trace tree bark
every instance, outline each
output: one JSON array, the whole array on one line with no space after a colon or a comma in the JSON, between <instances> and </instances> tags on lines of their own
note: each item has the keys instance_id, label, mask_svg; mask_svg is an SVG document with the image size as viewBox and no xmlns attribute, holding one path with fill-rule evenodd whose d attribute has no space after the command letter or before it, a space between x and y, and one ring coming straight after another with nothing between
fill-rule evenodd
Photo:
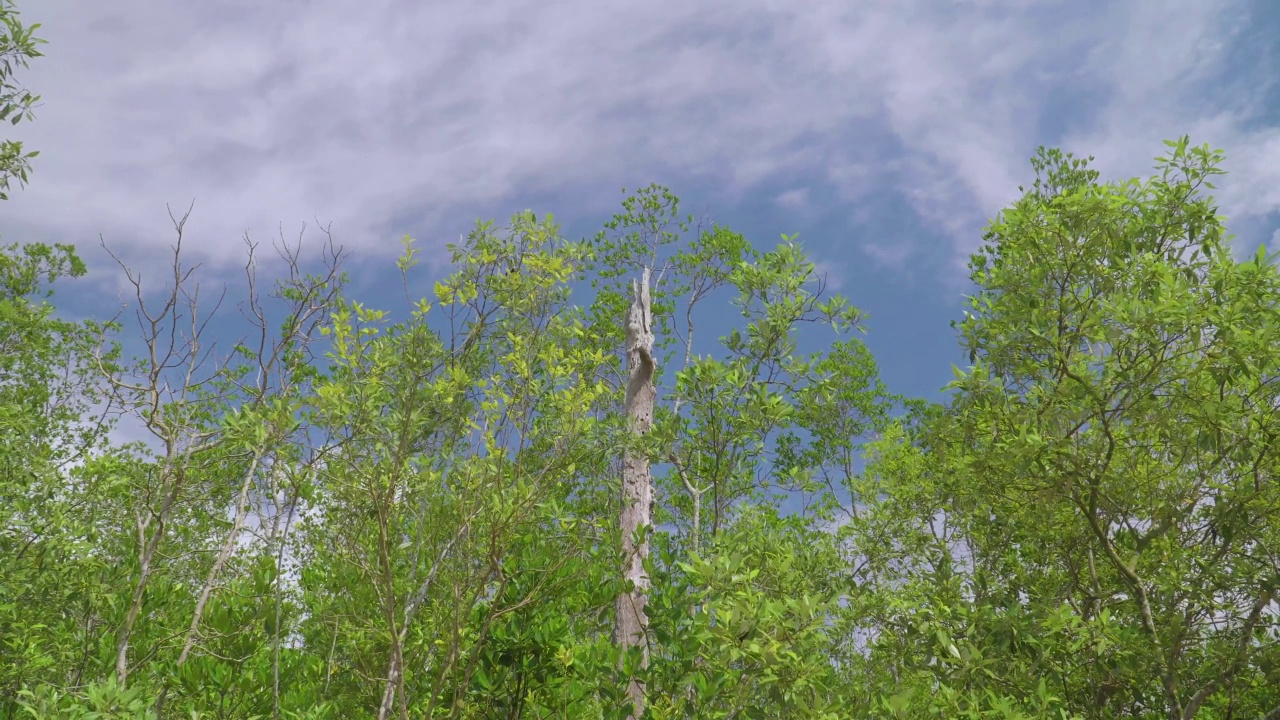
<instances>
[{"instance_id":1,"label":"tree bark","mask_svg":"<svg viewBox=\"0 0 1280 720\"><path fill-rule=\"evenodd\" d=\"M628 448L623 451L622 504L620 516L623 556L623 578L631 583L631 589L620 594L616 600L615 641L624 654L639 645L642 655L642 668L647 668L649 656L646 634L648 625L646 609L649 580L642 566L649 553L648 539L636 542L637 534L652 523L653 490L648 459L643 451ZM654 338L651 328L650 269L644 268L639 282L632 281L633 296L626 320L626 342L628 373L625 401L628 429L634 436L643 436L651 430L656 398L654 381L655 363L652 354ZM645 682L635 677L630 677L627 691L633 705L631 720L643 715L645 700Z\"/></svg>"}]
</instances>

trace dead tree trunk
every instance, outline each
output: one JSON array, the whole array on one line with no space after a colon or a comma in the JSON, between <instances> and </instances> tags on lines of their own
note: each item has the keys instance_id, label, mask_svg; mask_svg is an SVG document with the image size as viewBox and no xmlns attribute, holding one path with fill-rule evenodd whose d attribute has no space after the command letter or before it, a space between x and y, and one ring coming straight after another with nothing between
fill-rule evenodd
<instances>
[{"instance_id":1,"label":"dead tree trunk","mask_svg":"<svg viewBox=\"0 0 1280 720\"><path fill-rule=\"evenodd\" d=\"M621 526L624 579L631 582L631 589L620 594L616 600L615 641L624 653L637 646L641 647L643 667L647 667L649 656L646 634L648 625L646 606L649 581L642 565L649 553L648 540L636 541L637 534L651 524L653 491L648 458L641 450L628 448L623 451ZM626 343L628 370L625 405L629 432L636 436L643 436L651 429L656 397L654 381L655 363L652 354L654 338L651 328L650 269L644 268L639 282L633 281L633 296L626 320ZM642 680L631 676L628 686L628 694L633 704L632 720L643 715L645 686Z\"/></svg>"}]
</instances>

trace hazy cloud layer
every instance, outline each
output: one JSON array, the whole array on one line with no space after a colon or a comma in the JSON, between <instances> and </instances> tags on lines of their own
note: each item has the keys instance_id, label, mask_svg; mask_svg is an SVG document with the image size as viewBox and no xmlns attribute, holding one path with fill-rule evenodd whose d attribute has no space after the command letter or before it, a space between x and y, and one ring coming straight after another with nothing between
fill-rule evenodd
<instances>
[{"instance_id":1,"label":"hazy cloud layer","mask_svg":"<svg viewBox=\"0 0 1280 720\"><path fill-rule=\"evenodd\" d=\"M216 261L240 261L242 232L268 241L282 221L290 234L317 217L363 255L397 252L403 232L440 234L443 224L479 214L506 217L517 197L558 197L549 210L587 214L612 211L620 188L659 179L705 202L741 203L766 185L790 189L759 198L796 214L840 211L852 216L891 196L903 199L940 241L906 237L889 229L865 240L851 239L870 261L894 267L923 255L943 271L960 267L983 221L1014 197L1036 144L1060 145L1093 155L1107 173L1143 174L1163 138L1184 134L1229 150L1231 175L1221 185L1224 213L1260 219L1280 209L1280 139L1272 100L1276 41L1256 28L1259 3L1222 0L1046 1L651 0L643 4L558 0L491 2L370 0L360 3L313 0L94 3L42 0L24 4L27 19L44 22L48 55L22 77L47 100L34 123L14 130L42 152L32 186L4 207L4 237L93 241L99 233L140 257L171 243L163 204L185 207L195 197L192 239ZM848 252L843 248L817 248L819 256Z\"/></svg>"}]
</instances>

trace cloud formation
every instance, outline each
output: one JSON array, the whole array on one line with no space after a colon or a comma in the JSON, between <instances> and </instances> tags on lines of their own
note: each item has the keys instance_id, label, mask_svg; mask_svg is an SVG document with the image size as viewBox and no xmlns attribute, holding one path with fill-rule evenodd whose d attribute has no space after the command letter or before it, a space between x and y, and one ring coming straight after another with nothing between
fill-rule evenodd
<instances>
[{"instance_id":1,"label":"cloud formation","mask_svg":"<svg viewBox=\"0 0 1280 720\"><path fill-rule=\"evenodd\" d=\"M1280 135L1270 97L1275 45L1250 25L1260 4L1237 0L1137 0L1125 3L1012 0L870 0L728 0L603 3L586 0L504 0L494 3L317 0L91 3L43 0L23 8L26 19L43 22L48 54L23 79L46 98L35 122L14 130L41 154L31 185L6 206L6 237L93 242L99 233L142 258L172 242L163 205L184 208L195 197L191 240L216 263L241 261L243 232L264 240L317 218L363 256L398 253L402 233L436 233L479 216L507 216L524 197L558 198L547 210L603 215L615 208L619 189L661 179L683 195L735 204L769 184L776 188L760 201L817 213L814 197L828 198L851 216L889 195L903 199L934 237L915 238L888 231L858 244L869 260L895 268L922 254L949 272L976 246L981 223L1015 196L1037 144L1059 145L1098 157L1100 169L1120 176L1145 173L1163 138L1182 134L1229 149L1231 176L1221 184L1226 214L1258 218L1280 209Z\"/></svg>"}]
</instances>

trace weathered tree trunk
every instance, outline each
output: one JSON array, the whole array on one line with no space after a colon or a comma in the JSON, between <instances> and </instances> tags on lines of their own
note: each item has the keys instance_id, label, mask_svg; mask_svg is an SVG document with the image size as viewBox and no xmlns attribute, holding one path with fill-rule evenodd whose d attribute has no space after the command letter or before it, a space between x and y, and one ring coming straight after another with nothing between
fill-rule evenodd
<instances>
[{"instance_id":1,"label":"weathered tree trunk","mask_svg":"<svg viewBox=\"0 0 1280 720\"><path fill-rule=\"evenodd\" d=\"M621 525L624 579L632 582L632 589L619 595L616 601L615 642L625 652L637 646L642 648L642 667L647 667L649 656L646 634L648 625L646 609L649 580L642 565L649 552L648 541L635 542L637 531L651 524L653 491L648 460L644 453L627 449L623 452ZM626 321L626 341L628 372L625 405L629 431L638 436L646 434L652 426L656 396L654 381L655 363L652 354L654 338L651 328L650 270L645 268L638 283L633 281L633 296ZM640 717L644 710L644 682L632 676L629 681L628 692L633 704L632 719Z\"/></svg>"}]
</instances>

